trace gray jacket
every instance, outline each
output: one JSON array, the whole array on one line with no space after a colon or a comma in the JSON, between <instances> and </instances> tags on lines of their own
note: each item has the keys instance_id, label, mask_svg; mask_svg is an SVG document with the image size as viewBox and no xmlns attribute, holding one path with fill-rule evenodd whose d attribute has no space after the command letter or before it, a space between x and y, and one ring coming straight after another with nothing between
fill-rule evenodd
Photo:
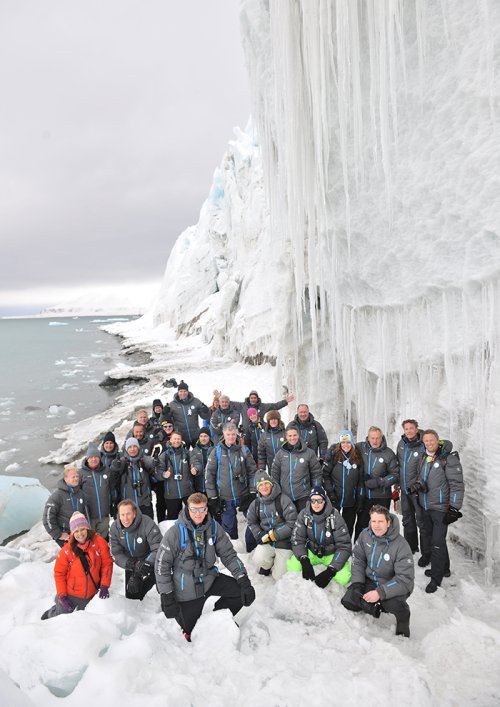
<instances>
[{"instance_id":1,"label":"gray jacket","mask_svg":"<svg viewBox=\"0 0 500 707\"><path fill-rule=\"evenodd\" d=\"M419 503L424 510L434 510L446 512L450 506L460 509L463 503L464 491L463 471L458 453L452 451L452 443L448 441L442 441L435 457L431 458L426 455L422 456L417 479L426 486L426 491L419 492Z\"/></svg>"},{"instance_id":2,"label":"gray jacket","mask_svg":"<svg viewBox=\"0 0 500 707\"><path fill-rule=\"evenodd\" d=\"M110 500L111 494L110 485L112 474L109 468L104 465L102 461L97 469L93 471L87 465L87 460L85 459L80 469L81 485L89 512L92 520L108 518L110 514Z\"/></svg>"},{"instance_id":3,"label":"gray jacket","mask_svg":"<svg viewBox=\"0 0 500 707\"><path fill-rule=\"evenodd\" d=\"M174 429L180 433L184 442L189 445L193 445L199 437L200 428L199 425L199 418L206 420L210 419L210 409L198 399L196 399L190 391L185 401L181 401L176 393L172 401L164 409L164 416L173 419Z\"/></svg>"},{"instance_id":4,"label":"gray jacket","mask_svg":"<svg viewBox=\"0 0 500 707\"><path fill-rule=\"evenodd\" d=\"M247 515L247 523L253 535L257 541L273 529L277 541L268 543L279 549L291 549L290 539L297 517L297 511L291 499L281 493L281 489L278 483L274 483L271 494L265 498L258 492L257 497L249 507Z\"/></svg>"},{"instance_id":5,"label":"gray jacket","mask_svg":"<svg viewBox=\"0 0 500 707\"><path fill-rule=\"evenodd\" d=\"M240 500L249 493L255 491L254 482L256 467L255 462L248 448L237 443L228 448L224 441L220 441L214 448L210 454L207 462L205 474L206 492L209 499L218 496L225 500Z\"/></svg>"},{"instance_id":6,"label":"gray jacket","mask_svg":"<svg viewBox=\"0 0 500 707\"><path fill-rule=\"evenodd\" d=\"M125 568L128 560L131 558L137 558L143 560L147 560L153 564L162 539L162 535L160 529L152 519L145 515L138 508L136 517L130 527L124 528L118 518L111 526L109 531L111 553L116 564L120 567Z\"/></svg>"},{"instance_id":7,"label":"gray jacket","mask_svg":"<svg viewBox=\"0 0 500 707\"><path fill-rule=\"evenodd\" d=\"M358 456L353 454L355 447L351 448L350 454L345 454L339 444L335 444L328 450L323 468L323 475L324 487L336 508L351 508L357 505L364 494L364 483L363 463L362 459L354 460ZM337 462L335 460L339 456Z\"/></svg>"},{"instance_id":8,"label":"gray jacket","mask_svg":"<svg viewBox=\"0 0 500 707\"><path fill-rule=\"evenodd\" d=\"M413 485L417 479L421 459L425 452L425 447L421 439L421 433L419 432L415 440L409 441L405 435L402 435L400 440L397 446L396 453L398 461L400 481L401 493L408 495L408 491L411 485Z\"/></svg>"},{"instance_id":9,"label":"gray jacket","mask_svg":"<svg viewBox=\"0 0 500 707\"><path fill-rule=\"evenodd\" d=\"M363 442L355 444L363 460L364 472L364 483L366 494L366 498L370 500L379 498L383 498L387 499L391 497L392 489L392 485L399 483L399 469L396 455L387 445L386 440L384 435L380 448L376 449L372 448L367 440Z\"/></svg>"},{"instance_id":10,"label":"gray jacket","mask_svg":"<svg viewBox=\"0 0 500 707\"><path fill-rule=\"evenodd\" d=\"M151 457L146 457L139 455L131 457L126 451L120 459L120 470L117 475L119 477L117 482L120 490L120 500L128 499L132 499L137 506L151 506L151 482L150 475L155 470L157 461Z\"/></svg>"},{"instance_id":11,"label":"gray jacket","mask_svg":"<svg viewBox=\"0 0 500 707\"><path fill-rule=\"evenodd\" d=\"M282 446L275 456L270 475L274 481L278 482L284 493L294 501L308 496L312 486L322 486L322 470L316 454L309 448L305 446L300 440L297 446L293 447L287 442Z\"/></svg>"},{"instance_id":12,"label":"gray jacket","mask_svg":"<svg viewBox=\"0 0 500 707\"><path fill-rule=\"evenodd\" d=\"M325 431L322 425L316 420L312 414L309 414L308 419L302 423L299 419L297 414L289 424L298 430L301 440L318 455L321 459L325 458L328 447L328 439Z\"/></svg>"},{"instance_id":13,"label":"gray jacket","mask_svg":"<svg viewBox=\"0 0 500 707\"><path fill-rule=\"evenodd\" d=\"M260 471L266 469L270 472L276 454L286 440L284 425L277 428L270 428L263 433L259 441L258 448L258 463Z\"/></svg>"},{"instance_id":14,"label":"gray jacket","mask_svg":"<svg viewBox=\"0 0 500 707\"><path fill-rule=\"evenodd\" d=\"M207 445L201 445L198 441L194 447L189 452L191 464L193 465L197 472L195 484L196 488L205 492L205 471L208 458L215 445L211 442Z\"/></svg>"},{"instance_id":15,"label":"gray jacket","mask_svg":"<svg viewBox=\"0 0 500 707\"><path fill-rule=\"evenodd\" d=\"M242 425L244 434L247 434L250 423L247 413L248 409L255 408L261 421L265 421L265 414L271 410L278 410L287 406L288 402L284 399L278 402L272 403L263 403L259 396L257 403L254 405L251 404L248 397L243 402L235 403L231 403L240 410L242 418Z\"/></svg>"},{"instance_id":16,"label":"gray jacket","mask_svg":"<svg viewBox=\"0 0 500 707\"><path fill-rule=\"evenodd\" d=\"M327 499L324 510L318 514L312 512L309 500L304 508L299 514L292 535L292 550L298 559L307 555L308 550L318 557L333 555L330 566L337 571L343 567L351 555L352 551L351 539L345 522L339 512L333 508L331 502Z\"/></svg>"},{"instance_id":17,"label":"gray jacket","mask_svg":"<svg viewBox=\"0 0 500 707\"><path fill-rule=\"evenodd\" d=\"M391 525L385 535L381 537L376 537L368 526L362 531L354 547L352 566L352 583L366 583L367 579L376 583L377 589L382 600L400 596L405 598L412 593L414 585L414 564L412 552L408 543L400 534L399 522L396 516L391 513Z\"/></svg>"},{"instance_id":18,"label":"gray jacket","mask_svg":"<svg viewBox=\"0 0 500 707\"><path fill-rule=\"evenodd\" d=\"M155 472L155 478L159 481L164 481L164 495L167 500L186 498L194 491L194 477L191 473L190 453L183 446L176 448L168 445L166 451L161 454L159 458L159 464ZM170 478L164 478L163 473L170 470Z\"/></svg>"},{"instance_id":19,"label":"gray jacket","mask_svg":"<svg viewBox=\"0 0 500 707\"><path fill-rule=\"evenodd\" d=\"M216 443L222 439L223 427L226 424L232 422L238 427L240 424L240 404L236 404L230 401L229 408L225 410L222 410L219 405L212 414L210 420L210 426L212 433L212 437L215 443Z\"/></svg>"},{"instance_id":20,"label":"gray jacket","mask_svg":"<svg viewBox=\"0 0 500 707\"><path fill-rule=\"evenodd\" d=\"M177 602L189 601L204 596L212 585L219 572L216 564L218 557L236 580L247 574L244 565L238 557L228 536L219 524L208 513L203 525L194 526L184 508L174 525L165 533L156 557L155 570L158 591L162 594L174 592Z\"/></svg>"},{"instance_id":21,"label":"gray jacket","mask_svg":"<svg viewBox=\"0 0 500 707\"><path fill-rule=\"evenodd\" d=\"M85 500L84 494L80 486L74 487L70 487L65 483L64 479L59 479L56 490L51 494L46 503L43 515L43 524L46 530L51 537L56 540L63 532L70 533L69 524L69 520L74 512L79 511L88 517L88 511Z\"/></svg>"}]
</instances>

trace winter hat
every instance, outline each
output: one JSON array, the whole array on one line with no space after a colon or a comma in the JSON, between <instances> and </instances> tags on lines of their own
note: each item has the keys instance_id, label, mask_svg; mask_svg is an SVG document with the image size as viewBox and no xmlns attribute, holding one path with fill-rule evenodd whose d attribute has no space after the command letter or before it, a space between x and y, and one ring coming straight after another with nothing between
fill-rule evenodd
<instances>
[{"instance_id":1,"label":"winter hat","mask_svg":"<svg viewBox=\"0 0 500 707\"><path fill-rule=\"evenodd\" d=\"M252 395L254 395L258 397L259 397L258 392L255 390L251 390L248 396L249 398Z\"/></svg>"},{"instance_id":2,"label":"winter hat","mask_svg":"<svg viewBox=\"0 0 500 707\"><path fill-rule=\"evenodd\" d=\"M116 444L116 439L114 434L112 431L108 431L104 436L103 441L103 443L110 441Z\"/></svg>"},{"instance_id":3,"label":"winter hat","mask_svg":"<svg viewBox=\"0 0 500 707\"><path fill-rule=\"evenodd\" d=\"M180 390L184 390L188 391L189 389L187 384L182 380L181 381L177 387L180 392Z\"/></svg>"},{"instance_id":4,"label":"winter hat","mask_svg":"<svg viewBox=\"0 0 500 707\"><path fill-rule=\"evenodd\" d=\"M199 436L200 436L203 434L207 435L211 440L212 438L210 427L204 426L200 429Z\"/></svg>"},{"instance_id":5,"label":"winter hat","mask_svg":"<svg viewBox=\"0 0 500 707\"><path fill-rule=\"evenodd\" d=\"M95 443L91 442L92 443L89 443L86 455L87 460L88 458L96 456L96 457L100 457L100 453Z\"/></svg>"},{"instance_id":6,"label":"winter hat","mask_svg":"<svg viewBox=\"0 0 500 707\"><path fill-rule=\"evenodd\" d=\"M153 411L155 407L159 406L163 409L164 406L163 405L161 400L159 399L154 399L152 405Z\"/></svg>"},{"instance_id":7,"label":"winter hat","mask_svg":"<svg viewBox=\"0 0 500 707\"><path fill-rule=\"evenodd\" d=\"M325 489L321 486L313 486L309 494L309 498L313 497L314 496L321 496L324 500L326 503L327 499L327 495Z\"/></svg>"},{"instance_id":8,"label":"winter hat","mask_svg":"<svg viewBox=\"0 0 500 707\"><path fill-rule=\"evenodd\" d=\"M281 421L281 416L278 410L271 410L267 413L266 417L266 421L268 422L273 419L275 419L279 421Z\"/></svg>"},{"instance_id":9,"label":"winter hat","mask_svg":"<svg viewBox=\"0 0 500 707\"><path fill-rule=\"evenodd\" d=\"M271 478L267 472L263 472L258 475L258 477L256 481L256 488L257 492L259 490L259 486L266 483L273 485L273 482Z\"/></svg>"},{"instance_id":10,"label":"winter hat","mask_svg":"<svg viewBox=\"0 0 500 707\"><path fill-rule=\"evenodd\" d=\"M251 415L258 415L258 412L256 408L250 407L247 411L247 415L250 419Z\"/></svg>"},{"instance_id":11,"label":"winter hat","mask_svg":"<svg viewBox=\"0 0 500 707\"><path fill-rule=\"evenodd\" d=\"M70 532L73 533L77 530L83 528L90 529L89 523L86 517L80 512L74 512L71 517L69 525L70 527Z\"/></svg>"},{"instance_id":12,"label":"winter hat","mask_svg":"<svg viewBox=\"0 0 500 707\"><path fill-rule=\"evenodd\" d=\"M339 434L339 443L342 443L349 442L352 444L354 444L352 433L350 430L342 430Z\"/></svg>"},{"instance_id":13,"label":"winter hat","mask_svg":"<svg viewBox=\"0 0 500 707\"><path fill-rule=\"evenodd\" d=\"M131 446L135 446L140 447L140 445L137 439L133 437L131 437L126 440L125 446L125 450L128 451L128 450Z\"/></svg>"}]
</instances>

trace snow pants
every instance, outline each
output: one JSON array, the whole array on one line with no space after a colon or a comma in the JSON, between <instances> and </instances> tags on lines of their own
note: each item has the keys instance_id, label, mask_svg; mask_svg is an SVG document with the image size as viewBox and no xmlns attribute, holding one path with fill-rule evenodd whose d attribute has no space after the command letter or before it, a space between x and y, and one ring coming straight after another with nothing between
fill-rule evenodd
<instances>
[{"instance_id":1,"label":"snow pants","mask_svg":"<svg viewBox=\"0 0 500 707\"><path fill-rule=\"evenodd\" d=\"M424 511L420 505L416 494L410 495L406 494L401 488L400 500L403 519L402 520L404 535L413 553L419 552L418 530L420 533L420 545L421 553L426 556L430 556L430 548L424 526Z\"/></svg>"},{"instance_id":2,"label":"snow pants","mask_svg":"<svg viewBox=\"0 0 500 707\"><path fill-rule=\"evenodd\" d=\"M191 634L203 610L204 605L209 596L217 596L221 597L215 603L214 610L229 609L234 616L242 607L241 591L240 587L235 579L227 575L219 574L210 588L203 597L188 601L179 603L180 609L180 616L176 619L179 624L187 634Z\"/></svg>"},{"instance_id":3,"label":"snow pants","mask_svg":"<svg viewBox=\"0 0 500 707\"><path fill-rule=\"evenodd\" d=\"M426 510L424 513L424 535L426 535L430 542L431 579L433 579L437 585L441 585L444 573L450 569L450 563L446 539L448 527L444 522L446 516L445 512L434 510ZM421 556L428 557L424 555L423 551Z\"/></svg>"},{"instance_id":4,"label":"snow pants","mask_svg":"<svg viewBox=\"0 0 500 707\"><path fill-rule=\"evenodd\" d=\"M292 555L292 550L276 548L270 543L258 544L253 555L254 562L257 566L267 570L272 568L272 575L275 580L277 580L287 572L287 563Z\"/></svg>"},{"instance_id":5,"label":"snow pants","mask_svg":"<svg viewBox=\"0 0 500 707\"><path fill-rule=\"evenodd\" d=\"M367 602L363 599L363 595L369 591L377 588L376 583L367 579L363 585L356 583L350 586L341 600L342 605L347 609L351 611L358 612L363 611L369 614L374 615L375 604ZM380 603L382 611L393 614L396 618L397 626L396 632L399 632L405 625L408 626L410 617L410 609L406 600L409 595L404 595L383 600Z\"/></svg>"},{"instance_id":6,"label":"snow pants","mask_svg":"<svg viewBox=\"0 0 500 707\"><path fill-rule=\"evenodd\" d=\"M71 611L67 612L58 601L58 598L56 594L55 603L41 618L51 618L63 614L67 613L71 613L76 610L84 610L93 597L85 599L70 595L67 596L67 598L72 607Z\"/></svg>"},{"instance_id":7,"label":"snow pants","mask_svg":"<svg viewBox=\"0 0 500 707\"><path fill-rule=\"evenodd\" d=\"M334 581L341 586L347 585L351 579L351 566L348 560L343 567L338 571L333 578ZM333 561L334 554L327 555L320 558L308 550L308 557L313 567L319 565L327 566ZM288 560L287 565L288 571L302 571L302 567L298 558L294 555Z\"/></svg>"},{"instance_id":8,"label":"snow pants","mask_svg":"<svg viewBox=\"0 0 500 707\"><path fill-rule=\"evenodd\" d=\"M342 516L346 523L350 536L352 537L354 529L354 525L356 520L357 514L357 510L355 505L351 507L342 507L341 512Z\"/></svg>"},{"instance_id":9,"label":"snow pants","mask_svg":"<svg viewBox=\"0 0 500 707\"><path fill-rule=\"evenodd\" d=\"M221 515L221 525L231 539L238 539L237 508L239 505L240 499L235 500L225 500L225 507ZM257 542L247 525L245 535L246 551L249 553L253 551L257 545ZM246 512L244 514L246 518Z\"/></svg>"}]
</instances>

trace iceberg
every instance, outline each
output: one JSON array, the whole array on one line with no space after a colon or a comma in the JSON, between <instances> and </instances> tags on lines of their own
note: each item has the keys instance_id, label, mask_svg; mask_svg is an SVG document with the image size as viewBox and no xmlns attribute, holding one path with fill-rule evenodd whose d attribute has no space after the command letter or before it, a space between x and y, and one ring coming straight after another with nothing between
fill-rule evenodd
<instances>
[{"instance_id":1,"label":"iceberg","mask_svg":"<svg viewBox=\"0 0 500 707\"><path fill-rule=\"evenodd\" d=\"M49 492L36 478L0 475L0 542L4 542L7 538L28 530L42 518L44 506L49 496Z\"/></svg>"}]
</instances>

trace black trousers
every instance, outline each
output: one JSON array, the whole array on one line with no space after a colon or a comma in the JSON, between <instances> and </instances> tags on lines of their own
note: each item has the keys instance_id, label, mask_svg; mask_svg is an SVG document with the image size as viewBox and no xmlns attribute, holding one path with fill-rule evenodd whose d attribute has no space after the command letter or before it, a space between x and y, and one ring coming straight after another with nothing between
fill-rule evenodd
<instances>
[{"instance_id":1,"label":"black trousers","mask_svg":"<svg viewBox=\"0 0 500 707\"><path fill-rule=\"evenodd\" d=\"M187 500L187 497L180 499L165 499L165 503L166 513L165 517L169 520L177 520L180 511L181 511L183 502L185 504Z\"/></svg>"},{"instance_id":2,"label":"black trousers","mask_svg":"<svg viewBox=\"0 0 500 707\"><path fill-rule=\"evenodd\" d=\"M134 573L130 570L125 570L125 596L130 599L142 601L147 592L155 585L155 576L153 571L149 576L142 578L140 582L137 582L137 592L130 591L128 585L130 579Z\"/></svg>"},{"instance_id":3,"label":"black trousers","mask_svg":"<svg viewBox=\"0 0 500 707\"><path fill-rule=\"evenodd\" d=\"M415 494L407 495L402 488L400 499L403 519L402 520L404 536L410 546L413 553L419 552L419 546L418 531L420 531L420 547L422 555L426 556L430 556L430 542L424 528L424 512L418 501L418 496Z\"/></svg>"},{"instance_id":4,"label":"black trousers","mask_svg":"<svg viewBox=\"0 0 500 707\"><path fill-rule=\"evenodd\" d=\"M446 516L445 512L434 510L424 511L424 534L429 538L430 542L431 578L440 586L445 572L450 569L450 563L446 539L448 527L444 522Z\"/></svg>"},{"instance_id":5,"label":"black trousers","mask_svg":"<svg viewBox=\"0 0 500 707\"><path fill-rule=\"evenodd\" d=\"M375 505L380 505L388 509L390 508L391 498L381 498L369 499L365 498L363 502L362 508L358 515L354 540L356 541L361 531L368 527L370 518L370 509Z\"/></svg>"},{"instance_id":6,"label":"black trousers","mask_svg":"<svg viewBox=\"0 0 500 707\"><path fill-rule=\"evenodd\" d=\"M376 584L370 580L366 580L363 587L356 584L350 585L341 601L342 605L348 610L356 612L363 611L370 614L372 613L373 604L368 603L362 599L363 595L369 591L377 588ZM410 609L406 599L408 595L405 595L383 600L380 603L384 612L393 614L396 618L398 625L409 622L410 616Z\"/></svg>"},{"instance_id":7,"label":"black trousers","mask_svg":"<svg viewBox=\"0 0 500 707\"><path fill-rule=\"evenodd\" d=\"M154 489L156 501L156 509L157 521L158 523L164 520L166 516L166 506L164 492L164 481L157 481Z\"/></svg>"},{"instance_id":8,"label":"black trousers","mask_svg":"<svg viewBox=\"0 0 500 707\"><path fill-rule=\"evenodd\" d=\"M152 505L140 505L139 507L142 513L147 516L154 520L154 517Z\"/></svg>"},{"instance_id":9,"label":"black trousers","mask_svg":"<svg viewBox=\"0 0 500 707\"><path fill-rule=\"evenodd\" d=\"M215 604L214 611L225 609L229 609L234 616L242 607L241 592L240 588L237 582L234 578L227 575L219 574L206 594L202 597L193 600L179 603L181 610L177 621L187 634L191 634L203 610L204 605L209 596L218 596L220 597Z\"/></svg>"},{"instance_id":10,"label":"black trousers","mask_svg":"<svg viewBox=\"0 0 500 707\"><path fill-rule=\"evenodd\" d=\"M350 536L352 537L357 514L356 506L346 508L346 507L341 508L341 512L342 516L346 523Z\"/></svg>"}]
</instances>

